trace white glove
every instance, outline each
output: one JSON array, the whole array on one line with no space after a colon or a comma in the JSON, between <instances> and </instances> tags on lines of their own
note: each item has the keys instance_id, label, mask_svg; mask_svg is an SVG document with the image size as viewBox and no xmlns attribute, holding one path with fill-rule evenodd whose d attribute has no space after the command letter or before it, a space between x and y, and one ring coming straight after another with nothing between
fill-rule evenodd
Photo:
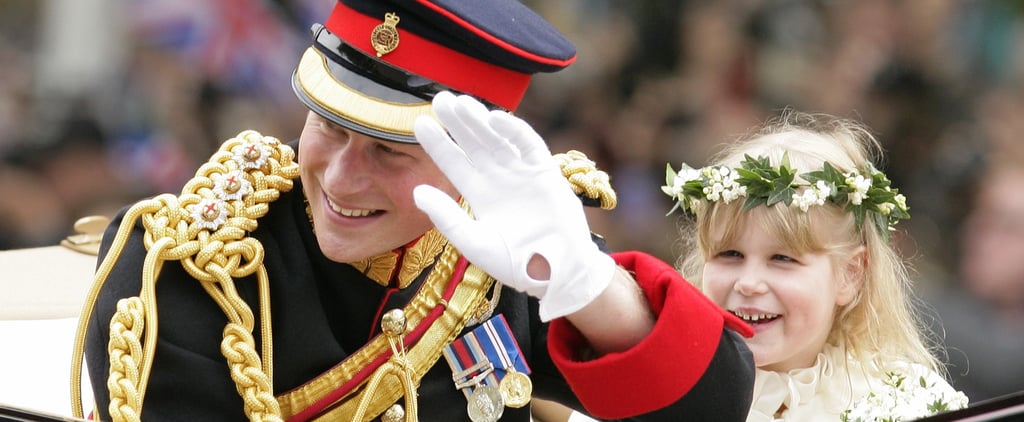
<instances>
[{"instance_id":1,"label":"white glove","mask_svg":"<svg viewBox=\"0 0 1024 422\"><path fill-rule=\"evenodd\" d=\"M415 121L416 138L469 204L475 217L471 217L444 193L429 185L416 186L413 196L417 205L466 258L502 283L540 299L540 318L546 321L573 313L594 300L608 285L615 271L615 262L593 243L581 202L574 193L541 137L525 122L505 112L488 110L474 98L443 92L433 98L433 111L454 139L431 117L422 116ZM550 280L535 280L527 274L527 264L535 254L548 261L551 271Z\"/></svg>"}]
</instances>

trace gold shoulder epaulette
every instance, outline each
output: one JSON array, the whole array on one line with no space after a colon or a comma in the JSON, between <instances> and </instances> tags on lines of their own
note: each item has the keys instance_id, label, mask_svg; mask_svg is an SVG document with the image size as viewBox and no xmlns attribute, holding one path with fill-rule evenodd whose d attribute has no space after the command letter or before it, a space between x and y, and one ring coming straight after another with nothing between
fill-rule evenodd
<instances>
[{"instance_id":1,"label":"gold shoulder epaulette","mask_svg":"<svg viewBox=\"0 0 1024 422\"><path fill-rule=\"evenodd\" d=\"M72 363L72 410L75 417L82 417L80 382L85 333L98 293L124 248L134 226L141 219L145 232L143 240L147 253L142 272L142 288L138 296L120 300L110 324L110 371L107 383L110 393L109 413L114 420L138 420L141 415L143 400L154 353L158 324L156 311L155 284L163 262L177 260L199 282L228 317L221 348L251 420L280 420L280 410L272 389L272 337L270 329L269 284L263 262L264 251L260 242L246 235L257 228L257 220L269 211L269 203L279 198L280 193L291 190L299 172L294 151L275 138L248 130L224 142L221 147L184 187L180 196L166 194L136 203L126 212L108 253L96 273L96 280L87 298L79 323ZM259 286L261 332L263 336L262 359L256 352L252 333L255 325L253 311L236 293L234 279L257 273Z\"/></svg>"},{"instance_id":2,"label":"gold shoulder epaulette","mask_svg":"<svg viewBox=\"0 0 1024 422\"><path fill-rule=\"evenodd\" d=\"M555 154L554 157L558 162L561 168L563 176L569 181L574 193L583 198L597 202L602 209L611 210L617 205L617 196L610 184L610 178L607 173L596 168L596 164L580 151L571 150L565 153Z\"/></svg>"}]
</instances>

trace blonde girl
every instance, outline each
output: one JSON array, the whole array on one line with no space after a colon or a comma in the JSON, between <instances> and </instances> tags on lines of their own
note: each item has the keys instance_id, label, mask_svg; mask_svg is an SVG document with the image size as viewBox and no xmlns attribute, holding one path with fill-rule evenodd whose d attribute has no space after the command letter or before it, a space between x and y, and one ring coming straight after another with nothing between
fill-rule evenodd
<instances>
[{"instance_id":1,"label":"blonde girl","mask_svg":"<svg viewBox=\"0 0 1024 422\"><path fill-rule=\"evenodd\" d=\"M933 356L914 311L907 267L890 240L896 223L910 216L904 198L872 163L882 155L880 145L865 127L855 122L826 116L787 111L757 132L730 145L715 157L714 165L697 170L683 164L678 172L668 166L667 185L662 188L690 218L684 219L682 238L686 244L678 265L684 276L704 291L713 301L751 324L757 333L747 340L758 366L750 421L795 420L870 420L887 416L907 420L943 410L966 406L966 398L947 383L943 366Z\"/></svg>"}]
</instances>

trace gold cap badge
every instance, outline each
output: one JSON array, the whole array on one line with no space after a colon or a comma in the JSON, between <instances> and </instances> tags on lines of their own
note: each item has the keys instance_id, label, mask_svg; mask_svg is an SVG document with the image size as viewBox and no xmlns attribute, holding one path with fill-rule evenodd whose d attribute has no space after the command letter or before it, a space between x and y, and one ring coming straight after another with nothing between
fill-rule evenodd
<instances>
[{"instance_id":1,"label":"gold cap badge","mask_svg":"<svg viewBox=\"0 0 1024 422\"><path fill-rule=\"evenodd\" d=\"M377 57L381 57L385 54L389 53L396 49L399 43L399 34L396 27L400 19L395 13L391 12L385 14L385 21L374 28L371 34L371 43L377 54Z\"/></svg>"}]
</instances>

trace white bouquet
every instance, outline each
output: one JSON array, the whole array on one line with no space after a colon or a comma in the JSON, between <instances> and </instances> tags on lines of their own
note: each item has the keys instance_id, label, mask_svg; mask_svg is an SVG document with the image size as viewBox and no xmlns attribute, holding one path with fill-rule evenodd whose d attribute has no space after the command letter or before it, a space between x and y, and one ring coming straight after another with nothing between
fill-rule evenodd
<instances>
[{"instance_id":1,"label":"white bouquet","mask_svg":"<svg viewBox=\"0 0 1024 422\"><path fill-rule=\"evenodd\" d=\"M908 383L907 376L896 372L887 372L884 381L885 389L881 391L873 391L842 413L840 418L844 422L894 422L909 421L929 416L940 412L960 409L967 406L969 400L964 394L945 385L937 386L935 382L928 383L923 375Z\"/></svg>"}]
</instances>

